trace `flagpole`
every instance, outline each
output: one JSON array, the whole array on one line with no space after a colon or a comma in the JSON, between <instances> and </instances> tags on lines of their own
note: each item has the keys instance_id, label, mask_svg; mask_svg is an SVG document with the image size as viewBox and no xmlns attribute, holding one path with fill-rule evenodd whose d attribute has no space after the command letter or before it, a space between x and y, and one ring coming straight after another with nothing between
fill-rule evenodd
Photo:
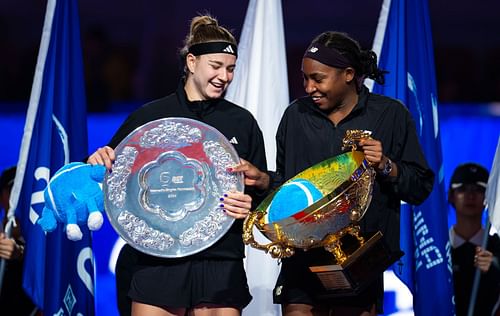
<instances>
[{"instance_id":1,"label":"flagpole","mask_svg":"<svg viewBox=\"0 0 500 316\"><path fill-rule=\"evenodd\" d=\"M32 87L25 126L20 151L20 156L16 170L16 174L9 198L9 208L6 214L8 220L5 227L5 234L6 238L10 238L12 233L12 226L15 225L15 217L14 213L18 203L25 171L26 164L25 162L28 155L34 123L38 107L37 105L39 100L41 87L41 79L43 75L45 60L47 54L52 24L52 18L55 10L56 0L49 0L47 4L47 9L45 15L45 21L42 32L42 38ZM6 259L2 259L0 263L0 294L3 284L3 280L6 264Z\"/></svg>"},{"instance_id":2,"label":"flagpole","mask_svg":"<svg viewBox=\"0 0 500 316\"><path fill-rule=\"evenodd\" d=\"M472 289L471 292L471 297L469 301L468 311L467 315L469 316L473 316L474 313L474 309L477 297L477 293L478 293L481 274L481 270L478 266L475 271L475 272ZM487 216L486 223L486 227L482 242L480 247L484 250L486 250L487 245L488 241L489 233L491 227L491 223L488 217Z\"/></svg>"},{"instance_id":3,"label":"flagpole","mask_svg":"<svg viewBox=\"0 0 500 316\"><path fill-rule=\"evenodd\" d=\"M500 195L499 185L500 183L500 137L499 137L492 167L491 169L485 194L485 204L487 207L486 227L481 246L483 250L486 250L490 230L493 225L497 231L499 231L498 220L495 216L499 214L500 208L498 202ZM481 274L480 268L476 268L473 283L470 300L469 301L468 311L467 315L472 316L473 315L478 293ZM494 307L493 311L498 308L499 300Z\"/></svg>"},{"instance_id":4,"label":"flagpole","mask_svg":"<svg viewBox=\"0 0 500 316\"><path fill-rule=\"evenodd\" d=\"M384 0L382 4L377 25L375 36L373 41L372 50L376 55L380 57L381 52L385 34L390 10L391 0ZM374 84L375 82L371 79L366 79L365 84L371 93L373 90Z\"/></svg>"},{"instance_id":5,"label":"flagpole","mask_svg":"<svg viewBox=\"0 0 500 316\"><path fill-rule=\"evenodd\" d=\"M85 228L83 239L77 242L66 239L62 226L58 226L54 232L47 234L36 224L44 205L44 191L53 173L69 161L79 161L88 154L87 147L88 139L87 135L86 104L78 8L78 0L48 0L40 46L21 145L15 178L9 202L9 217L15 211L15 222L21 225L23 238L26 242L26 250L23 255L23 287L25 292L38 307L47 315L94 315L94 267L90 232Z\"/></svg>"}]
</instances>

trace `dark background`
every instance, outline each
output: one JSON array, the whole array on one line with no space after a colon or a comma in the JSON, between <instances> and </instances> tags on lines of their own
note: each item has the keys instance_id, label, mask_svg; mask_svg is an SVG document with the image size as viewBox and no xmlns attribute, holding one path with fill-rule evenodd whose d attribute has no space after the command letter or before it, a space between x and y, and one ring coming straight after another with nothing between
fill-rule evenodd
<instances>
[{"instance_id":1,"label":"dark background","mask_svg":"<svg viewBox=\"0 0 500 316\"><path fill-rule=\"evenodd\" d=\"M141 103L167 94L176 88L179 76L179 65L177 53L188 30L190 19L199 12L209 12L218 18L220 23L233 30L238 39L243 24L248 2L236 0L204 1L129 0L80 0L79 4L88 107L90 111L117 111L128 103ZM430 0L429 4L433 34L439 101L443 103L463 103L500 101L500 0L456 1ZM371 48L382 0L308 0L284 0L282 4L285 29L290 95L291 99L303 94L300 64L302 53L313 37L326 30L338 30L347 32L359 41L364 48ZM0 111L25 111L29 97L39 45L46 6L46 1L26 0L0 0Z\"/></svg>"}]
</instances>

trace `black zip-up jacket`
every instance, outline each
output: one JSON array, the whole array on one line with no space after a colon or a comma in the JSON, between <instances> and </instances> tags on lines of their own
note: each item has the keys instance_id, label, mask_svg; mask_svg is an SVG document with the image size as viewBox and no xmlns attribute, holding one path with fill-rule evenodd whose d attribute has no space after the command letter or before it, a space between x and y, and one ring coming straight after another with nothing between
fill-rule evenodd
<instances>
[{"instance_id":1,"label":"black zip-up jacket","mask_svg":"<svg viewBox=\"0 0 500 316\"><path fill-rule=\"evenodd\" d=\"M369 93L367 88L363 86L358 102L349 115L336 125L315 105L310 97L298 98L288 107L281 120L277 133L277 167L274 186L292 177L311 166L326 159L342 154L342 139L348 129L371 130L373 138L382 142L383 154L388 157L397 165L398 173L397 177L384 177L377 174L371 203L360 224L362 232L374 232L381 231L392 251L400 251L399 238L400 227L399 216L401 200L416 205L422 203L431 192L434 180L434 174L428 166L419 143L414 123L409 112L405 106L396 100L380 95Z\"/></svg>"},{"instance_id":2,"label":"black zip-up jacket","mask_svg":"<svg viewBox=\"0 0 500 316\"><path fill-rule=\"evenodd\" d=\"M240 157L250 162L262 170L267 170L266 160L262 133L256 121L250 112L222 98L213 100L188 102L184 89L184 85L182 81L176 92L170 95L146 104L131 114L119 128L108 145L114 148L128 135L137 128L154 120L171 117L180 117L194 119L205 123L217 129L229 140L234 139L233 144ZM244 257L244 247L242 239L242 219L236 221L227 233L212 246L196 254L184 258L231 258L235 259ZM252 187L246 187L245 192L252 196L254 206L262 197Z\"/></svg>"}]
</instances>

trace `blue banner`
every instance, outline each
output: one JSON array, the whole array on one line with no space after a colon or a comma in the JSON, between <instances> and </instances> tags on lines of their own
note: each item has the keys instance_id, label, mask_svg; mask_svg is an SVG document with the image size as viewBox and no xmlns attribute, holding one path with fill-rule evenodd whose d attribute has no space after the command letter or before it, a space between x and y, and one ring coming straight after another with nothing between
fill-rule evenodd
<instances>
[{"instance_id":1,"label":"blue banner","mask_svg":"<svg viewBox=\"0 0 500 316\"><path fill-rule=\"evenodd\" d=\"M60 167L71 161L80 161L87 156L87 135L86 106L78 11L78 2L74 0L48 0L47 8L39 53L18 164L18 169L11 198L11 203L21 224L26 244L23 285L27 293L42 310L44 315L94 315L93 291L94 273L90 233L86 227L82 227L83 239L77 242L68 240L61 224L54 232L45 234L36 223L44 205L43 192L50 178Z\"/></svg>"},{"instance_id":2,"label":"blue banner","mask_svg":"<svg viewBox=\"0 0 500 316\"><path fill-rule=\"evenodd\" d=\"M447 219L447 208L438 118L436 84L432 40L428 4L426 0L385 0L373 49L379 54L379 67L389 71L385 85L375 85L373 92L382 94L399 99L408 107L415 121L417 130L424 153L431 168L436 174L434 188L429 198L420 206L403 205L401 211L401 245L405 255L399 263L394 266L394 271L408 286L413 294L415 315L454 315L452 273L450 248ZM377 52L377 40L381 43L381 51Z\"/></svg>"}]
</instances>

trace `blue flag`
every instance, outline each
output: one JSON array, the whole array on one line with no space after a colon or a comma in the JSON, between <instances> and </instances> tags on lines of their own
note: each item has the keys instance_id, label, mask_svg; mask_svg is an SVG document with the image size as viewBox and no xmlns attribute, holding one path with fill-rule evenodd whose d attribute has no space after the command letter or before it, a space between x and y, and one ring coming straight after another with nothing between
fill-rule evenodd
<instances>
[{"instance_id":1,"label":"blue flag","mask_svg":"<svg viewBox=\"0 0 500 316\"><path fill-rule=\"evenodd\" d=\"M90 232L82 226L83 240L76 242L68 240L61 224L54 232L45 234L36 222L40 215L44 204L43 192L50 178L60 167L71 161L80 161L87 156L87 135L86 106L81 48L79 28L78 5L77 0L48 0L41 42L27 115L16 176L10 202L11 208L16 210L16 216L19 220L26 243L23 286L38 307L43 310L44 315L94 315L93 290L94 274Z\"/></svg>"},{"instance_id":2,"label":"blue flag","mask_svg":"<svg viewBox=\"0 0 500 316\"><path fill-rule=\"evenodd\" d=\"M454 315L451 257L447 220L447 205L445 192L440 138L438 120L436 84L431 31L427 0L384 0L374 44L374 50L379 57L379 67L389 71L385 85L374 85L373 92L396 98L406 104L415 120L417 132L429 165L436 174L434 188L429 198L420 206L403 205L401 212L401 246L405 254L401 261L393 267L394 271L410 289L413 294L415 315Z\"/></svg>"}]
</instances>

